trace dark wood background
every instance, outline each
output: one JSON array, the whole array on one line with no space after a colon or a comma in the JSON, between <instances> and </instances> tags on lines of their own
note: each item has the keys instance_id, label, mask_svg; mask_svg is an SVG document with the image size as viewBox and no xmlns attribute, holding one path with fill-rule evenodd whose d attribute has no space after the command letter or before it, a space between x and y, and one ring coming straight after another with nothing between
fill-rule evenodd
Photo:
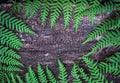
<instances>
[{"instance_id":1,"label":"dark wood background","mask_svg":"<svg viewBox=\"0 0 120 83\"><path fill-rule=\"evenodd\" d=\"M18 53L22 56L21 61L25 66L23 69L24 70L21 74L20 72L21 75L26 72L29 65L32 65L32 67L35 71L37 67L37 62L40 62L45 69L46 64L47 65L49 65L49 68L53 71L56 76L58 76L58 68L57 59L61 59L63 63L66 67L69 74L69 80L72 80L70 73L72 65L75 60L77 62L81 64L79 65L85 65L79 62L81 61L81 56L82 56L88 52L89 52L92 45L95 44L96 38L95 40L84 45L82 45L82 43L85 39L86 38L88 33L96 27L102 20L108 16L109 16L109 12L108 14L104 14L98 15L95 17L95 23L93 24L91 24L88 16L85 16L80 23L78 31L76 33L73 25L73 19L71 19L70 23L65 30L63 27L63 13L57 21L54 27L51 30L49 23L50 25L49 17L45 25L41 25L40 18L40 10L31 20L29 17L25 19L23 19L24 10L24 8L20 14L15 14L16 17L23 20L29 27L33 29L36 33L35 35L25 34L21 33L17 33L21 39L24 43L24 46ZM0 9L5 9L9 10L9 8L13 5L9 4L2 4L2 8ZM116 83L120 83L119 81L116 81ZM97 59L99 59L98 57Z\"/></svg>"}]
</instances>

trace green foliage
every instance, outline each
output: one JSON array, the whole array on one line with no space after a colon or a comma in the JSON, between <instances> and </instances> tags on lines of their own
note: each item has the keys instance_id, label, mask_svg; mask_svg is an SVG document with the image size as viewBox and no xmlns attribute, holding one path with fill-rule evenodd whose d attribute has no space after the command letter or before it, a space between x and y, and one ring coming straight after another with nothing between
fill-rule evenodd
<instances>
[{"instance_id":1,"label":"green foliage","mask_svg":"<svg viewBox=\"0 0 120 83\"><path fill-rule=\"evenodd\" d=\"M95 62L94 60L87 57L85 56L88 56L96 51L101 49L105 47L114 46L115 46L120 49L120 28L119 30L120 24L120 15L119 11L120 9L120 5L119 0L112 0L104 2L102 1L104 0L74 0L70 1L66 0L53 0L51 1L47 0L41 1L43 0L32 0L34 1L26 0L28 1L24 0L22 1L25 2L25 11L24 18L28 17L29 16L31 18L37 13L41 6L41 13L40 17L42 24L46 24L45 23L49 15L50 17L50 26L53 27L62 13L63 13L64 17L64 27L66 28L69 23L71 18L72 18L72 13L74 13L74 26L76 31L78 30L79 24L82 19L83 16L90 16L90 19L93 24L94 22L94 18L96 14L98 14L115 11L114 16L106 19L98 25L96 29L95 29L89 34L87 38L83 43L84 44L90 41L91 41L97 37L99 36L103 37L97 42L97 44L92 47L92 51L82 57L82 59L85 63L88 69L89 74L86 71L83 67L79 67L75 62L71 71L71 74L74 79L73 82L76 83L80 83L84 82L91 83L113 83L113 81L109 82L105 77L105 74L111 74L120 77L120 52L116 53L112 56L108 57L104 60L101 62ZM23 45L23 44L18 37L14 34L14 30L26 33L34 34L34 32L22 21L10 15L4 11L1 11L0 14L0 82L3 83L23 83L23 81L20 76L15 73L17 71L23 71L18 67L24 65L19 61L20 57L14 50L20 50ZM32 69L30 65L26 74L25 78L26 83L60 83L68 83L69 81L67 72L65 66L60 62L62 61L58 60L59 72L58 77L58 81L55 77L53 73L49 69L47 65L46 68L46 72L38 62L38 71L36 74ZM10 1L14 3L12 10L14 12L20 12L22 7L22 3L17 3L13 0Z\"/></svg>"},{"instance_id":2,"label":"green foliage","mask_svg":"<svg viewBox=\"0 0 120 83\"><path fill-rule=\"evenodd\" d=\"M79 79L80 77L79 73L78 75L79 69L79 68L77 64L75 62L71 71L71 74L74 78L73 82L76 83L81 83L83 82Z\"/></svg>"},{"instance_id":3,"label":"green foliage","mask_svg":"<svg viewBox=\"0 0 120 83\"><path fill-rule=\"evenodd\" d=\"M112 74L120 77L120 60L119 62L120 56L120 52L119 52L115 53L115 54L111 56L106 58L104 62L100 62L98 66L101 70L101 72L106 73L112 73Z\"/></svg>"},{"instance_id":4,"label":"green foliage","mask_svg":"<svg viewBox=\"0 0 120 83\"><path fill-rule=\"evenodd\" d=\"M48 2L46 1L48 0L44 0L45 3L41 4L42 5L41 10L41 14L40 18L42 25L43 23L43 26L46 21L49 14L50 3Z\"/></svg>"},{"instance_id":5,"label":"green foliage","mask_svg":"<svg viewBox=\"0 0 120 83\"><path fill-rule=\"evenodd\" d=\"M51 7L52 13L51 11L50 18L50 24L51 28L55 25L56 21L59 17L62 10L62 2L59 2L63 0L57 1L59 0L53 0L53 2L51 3L53 3Z\"/></svg>"},{"instance_id":6,"label":"green foliage","mask_svg":"<svg viewBox=\"0 0 120 83\"><path fill-rule=\"evenodd\" d=\"M78 64L74 63L73 68L72 66L71 73L72 77L74 78L73 83L84 83L82 82L91 83L113 83L112 79L111 81L107 81L109 80L105 78L106 73L107 74L110 74L118 76L120 75L120 70L119 72L120 65L115 65L115 63L109 64L111 63L107 63L107 59L104 60L104 61L97 63L99 62L92 61L94 60L85 56L83 56L82 59L85 63L88 68L89 73L87 73L83 67L79 67ZM32 69L30 65L28 71L26 74L26 83L67 83L69 82L67 76L68 76L67 73L65 66L63 65L59 59L58 58L59 73L58 75L59 79L56 79L52 71L49 70L51 69L49 69L47 64L46 68L46 72L45 69L44 71L42 67L38 62L38 71L36 74Z\"/></svg>"},{"instance_id":7,"label":"green foliage","mask_svg":"<svg viewBox=\"0 0 120 83\"><path fill-rule=\"evenodd\" d=\"M47 83L47 79L43 69L42 68L39 62L38 65L38 76L41 83Z\"/></svg>"},{"instance_id":8,"label":"green foliage","mask_svg":"<svg viewBox=\"0 0 120 83\"><path fill-rule=\"evenodd\" d=\"M60 60L58 60L59 70L59 75L60 83L68 83L67 76L68 78L68 74L67 74L65 66L62 64Z\"/></svg>"},{"instance_id":9,"label":"green foliage","mask_svg":"<svg viewBox=\"0 0 120 83\"><path fill-rule=\"evenodd\" d=\"M78 70L80 74L79 73L80 76L85 82L92 83L93 79L86 74L83 68L79 68Z\"/></svg>"},{"instance_id":10,"label":"green foliage","mask_svg":"<svg viewBox=\"0 0 120 83\"><path fill-rule=\"evenodd\" d=\"M66 27L69 23L72 15L72 3L70 1L66 0L64 0L63 7L64 19L64 25L65 29Z\"/></svg>"},{"instance_id":11,"label":"green foliage","mask_svg":"<svg viewBox=\"0 0 120 83\"><path fill-rule=\"evenodd\" d=\"M58 83L57 80L53 74L48 67L47 65L46 67L46 73L50 83Z\"/></svg>"},{"instance_id":12,"label":"green foliage","mask_svg":"<svg viewBox=\"0 0 120 83\"><path fill-rule=\"evenodd\" d=\"M38 80L34 72L31 67L32 66L29 66L29 70L27 74L26 72L26 82L29 83L38 83Z\"/></svg>"},{"instance_id":13,"label":"green foliage","mask_svg":"<svg viewBox=\"0 0 120 83\"><path fill-rule=\"evenodd\" d=\"M32 1L34 2L30 1L27 1L26 5L25 3L25 12L24 17L25 19L28 15L31 19L33 17L38 10L40 6L40 2L37 0Z\"/></svg>"},{"instance_id":14,"label":"green foliage","mask_svg":"<svg viewBox=\"0 0 120 83\"><path fill-rule=\"evenodd\" d=\"M120 64L120 52L116 52L113 56L106 58L106 60L113 63L117 63Z\"/></svg>"},{"instance_id":15,"label":"green foliage","mask_svg":"<svg viewBox=\"0 0 120 83\"><path fill-rule=\"evenodd\" d=\"M118 43L120 40L120 31L118 30L113 31L107 32L107 35L102 38L101 39L101 40L97 42L97 44L91 49L95 51L106 47L113 46L119 47Z\"/></svg>"},{"instance_id":16,"label":"green foliage","mask_svg":"<svg viewBox=\"0 0 120 83\"><path fill-rule=\"evenodd\" d=\"M23 81L19 75L14 73L6 73L0 72L0 76L1 75L0 77L4 77L2 78L4 79L0 79L0 82L3 83L23 83Z\"/></svg>"},{"instance_id":17,"label":"green foliage","mask_svg":"<svg viewBox=\"0 0 120 83\"><path fill-rule=\"evenodd\" d=\"M104 48L112 46L114 46L118 48L120 48L120 41L119 43L120 39L120 36L119 38L120 34L120 28L119 30L120 26L120 16L119 12L115 12L114 15L113 15L108 18L107 18L98 25L97 28L96 28L91 32L89 33L87 38L86 39L83 43L84 44L90 41L91 41L96 38L100 36L103 38L100 38L98 42L92 47L92 51L85 55L87 55L88 56L95 52L96 51L101 49ZM120 7L115 7L118 8Z\"/></svg>"},{"instance_id":18,"label":"green foliage","mask_svg":"<svg viewBox=\"0 0 120 83\"><path fill-rule=\"evenodd\" d=\"M85 12L85 8L88 3L87 0L84 0L79 2L79 0L76 0L75 4L76 2L76 6L74 10L74 25L76 32L78 29L79 25L81 18L82 20L83 15L81 14L84 10Z\"/></svg>"},{"instance_id":19,"label":"green foliage","mask_svg":"<svg viewBox=\"0 0 120 83\"><path fill-rule=\"evenodd\" d=\"M0 78L0 82L3 83L18 83L19 80L19 83L23 83L23 82L20 76L16 74L15 73L15 72L20 71L22 71L20 67L23 67L23 65L20 61L20 57L21 59L20 55L19 55L14 51L16 50L20 50L21 48L22 46L23 48L23 44L19 38L14 32L14 31L18 31L27 33L34 34L34 32L29 28L28 27L24 22L12 16L4 11L0 11L0 75L1 73Z\"/></svg>"},{"instance_id":20,"label":"green foliage","mask_svg":"<svg viewBox=\"0 0 120 83\"><path fill-rule=\"evenodd\" d=\"M108 58L106 59L103 61L99 63L94 61L91 59L85 56L82 57L82 58L88 68L89 73L86 73L85 69L81 67L78 66L78 64L74 63L73 67L71 71L71 74L73 78L74 78L73 83L80 83L84 82L89 83L113 83L113 81L108 82L106 78L105 79L105 74L112 74L118 76L120 75L120 73L119 68L120 70L120 64L119 67L116 61L117 66L116 64L115 66L115 63L107 63ZM55 78L53 73L49 70L48 66L46 66L46 72L45 74L45 69L44 71L42 67L38 62L38 72L36 73L32 70L31 66L29 66L28 71L26 74L25 79L26 77L25 83L60 83L58 82L63 83L68 83L68 80L67 75L68 77L65 66L62 64L60 60L58 60L59 70L60 71L58 75L59 79L58 80ZM5 80L3 79L8 79L6 80L5 81L7 81L7 83L16 83L17 80L17 83L23 83L23 81L20 76L12 73L8 74L0 72L2 76L1 77L2 79L0 81L2 81L4 83L3 81ZM109 58L114 57L112 56L110 57Z\"/></svg>"},{"instance_id":21,"label":"green foliage","mask_svg":"<svg viewBox=\"0 0 120 83\"><path fill-rule=\"evenodd\" d=\"M49 70L48 66L46 66L46 74L45 72L39 62L38 65L38 69L37 76L31 68L30 66L29 69L29 70L26 74L26 83L39 83L40 82L41 83L58 83L57 79L55 78L53 73ZM67 73L65 68L63 64L62 64L60 60L58 60L59 68L59 72L60 70L59 75L59 82L62 83L67 83L68 81L66 77L67 77ZM39 82L37 81L39 80Z\"/></svg>"},{"instance_id":22,"label":"green foliage","mask_svg":"<svg viewBox=\"0 0 120 83\"><path fill-rule=\"evenodd\" d=\"M20 13L22 9L22 3L16 3L18 2L14 3L13 7L11 9L12 13L17 13L15 12Z\"/></svg>"},{"instance_id":23,"label":"green foliage","mask_svg":"<svg viewBox=\"0 0 120 83\"><path fill-rule=\"evenodd\" d=\"M88 68L88 69L90 72L90 76L93 80L94 79L93 83L106 83L108 82L105 82L105 78L103 74L101 73L99 68L97 66L97 62L95 62L91 59L87 57L83 56L83 59L86 64L87 64Z\"/></svg>"},{"instance_id":24,"label":"green foliage","mask_svg":"<svg viewBox=\"0 0 120 83\"><path fill-rule=\"evenodd\" d=\"M11 16L10 15L10 14L4 12L6 11L1 11L0 14L0 24L4 26L4 25L8 28L12 30L14 30L26 33L35 34L23 21Z\"/></svg>"},{"instance_id":25,"label":"green foliage","mask_svg":"<svg viewBox=\"0 0 120 83\"><path fill-rule=\"evenodd\" d=\"M113 18L115 17L112 18L110 17L106 19L98 25L96 29L95 29L90 33L88 35L87 39L85 40L83 44L84 44L92 40L98 36L100 36L112 29L119 28L120 22L119 24L120 16L119 14L114 15L117 17Z\"/></svg>"},{"instance_id":26,"label":"green foliage","mask_svg":"<svg viewBox=\"0 0 120 83\"><path fill-rule=\"evenodd\" d=\"M19 50L23 45L23 44L20 40L13 32L8 29L4 29L6 28L1 25L0 28L0 41L1 39L0 44L2 45L6 45L8 47L13 48L17 50ZM13 40L14 40L14 41L13 42Z\"/></svg>"},{"instance_id":27,"label":"green foliage","mask_svg":"<svg viewBox=\"0 0 120 83\"><path fill-rule=\"evenodd\" d=\"M44 25L49 15L50 17L50 25L52 28L55 24L57 20L60 16L62 13L64 16L64 28L66 28L70 21L72 17L72 13L74 13L74 26L76 31L77 31L81 20L82 20L82 17L88 15L86 16L90 16L90 18L93 25L94 21L94 18L96 14L106 13L107 12L111 12L115 10L119 11L120 9L120 3L119 5L118 1L113 1L115 0L104 2L101 0L71 0L73 1L65 0L53 0L51 1L47 0L41 1L43 0L34 0L32 1L28 0L23 2L25 2L25 12L24 17L25 19L28 15L31 18L35 15L36 11L37 13L40 8L41 10L40 17L42 25L43 23ZM18 11L20 8L19 3L18 5ZM14 5L13 8L14 10ZM15 6L16 8L16 5Z\"/></svg>"}]
</instances>

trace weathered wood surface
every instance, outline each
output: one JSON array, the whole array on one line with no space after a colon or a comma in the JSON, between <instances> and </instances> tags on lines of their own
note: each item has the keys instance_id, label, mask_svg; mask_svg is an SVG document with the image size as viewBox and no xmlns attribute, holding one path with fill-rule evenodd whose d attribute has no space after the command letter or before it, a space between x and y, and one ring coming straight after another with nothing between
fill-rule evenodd
<instances>
[{"instance_id":1,"label":"weathered wood surface","mask_svg":"<svg viewBox=\"0 0 120 83\"><path fill-rule=\"evenodd\" d=\"M93 25L91 24L88 16L84 17L81 22L79 26L79 28L77 32L75 32L73 25L73 19L71 19L70 23L65 30L63 27L63 15L61 15L54 27L51 30L49 23L49 18L44 26L42 26L40 20L40 16L38 12L36 15L32 18L34 19L28 19L30 18L24 19L22 18L23 14L23 10L22 13L17 15L16 16L21 19L37 33L34 35L24 34L18 33L19 36L24 43L24 47L18 52L22 56L21 60L25 66L24 69L26 71L22 72L25 73L26 72L29 65L32 65L32 67L35 71L37 67L37 62L40 62L45 68L45 65L49 65L50 68L55 74L57 77L58 71L57 59L61 59L67 68L67 70L69 73L70 74L71 68L72 65L74 61L78 61L78 63L81 59L81 55L82 56L88 52L89 52L91 47L95 42L95 41L90 42L84 45L82 45L82 43L85 39L86 38L88 33L96 27L101 21L104 18L108 16L108 14L101 15L97 15L95 18L95 22ZM71 79L71 78L69 74L70 81ZM82 63L81 65L83 65Z\"/></svg>"}]
</instances>

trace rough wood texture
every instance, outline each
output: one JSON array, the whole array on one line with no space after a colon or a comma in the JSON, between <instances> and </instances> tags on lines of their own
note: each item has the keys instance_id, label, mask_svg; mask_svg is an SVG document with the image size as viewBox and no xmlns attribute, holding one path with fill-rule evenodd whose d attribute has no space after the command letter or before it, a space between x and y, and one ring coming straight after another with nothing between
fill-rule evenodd
<instances>
[{"instance_id":1,"label":"rough wood texture","mask_svg":"<svg viewBox=\"0 0 120 83\"><path fill-rule=\"evenodd\" d=\"M81 44L85 39L88 33L92 30L100 23L102 19L106 17L110 14L97 15L95 18L95 23L92 25L90 22L89 17L87 17L87 16L82 19L81 23L77 32L75 32L73 25L73 19L71 19L70 23L66 29L63 28L63 15L60 17L54 27L51 30L49 23L49 19L48 17L47 23L43 26L41 25L39 16L41 16L37 13L33 18L34 19L28 19L30 18L24 19L22 18L24 9L21 14L16 15L17 17L22 19L29 26L37 33L34 35L25 34L17 33L21 39L24 43L24 47L17 53L21 54L22 58L21 60L25 66L24 69L25 71L21 73L25 73L26 72L29 65L32 65L33 69L36 70L38 60L43 66L44 67L48 64L50 68L55 74L57 77L58 72L58 68L57 61L58 58L61 59L67 68L67 70L69 73L70 74L72 63L73 65L73 61L78 61L78 63L81 59L81 56L85 54L90 51L90 47L96 42L94 41L90 42L87 44L83 45ZM71 80L71 76L69 75L70 80ZM94 58L99 59L98 57L96 58L96 57ZM6 7L5 4L4 7ZM10 6L12 5L7 5Z\"/></svg>"}]
</instances>

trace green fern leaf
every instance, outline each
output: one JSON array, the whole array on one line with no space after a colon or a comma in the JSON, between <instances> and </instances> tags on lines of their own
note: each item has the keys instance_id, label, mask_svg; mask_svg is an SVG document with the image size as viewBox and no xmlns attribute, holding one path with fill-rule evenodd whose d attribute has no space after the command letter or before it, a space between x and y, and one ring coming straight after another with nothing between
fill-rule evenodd
<instances>
[{"instance_id":1,"label":"green fern leaf","mask_svg":"<svg viewBox=\"0 0 120 83\"><path fill-rule=\"evenodd\" d=\"M112 64L104 62L100 62L98 65L98 67L99 67L101 72L104 73L111 74L115 75L120 76L120 65L119 67L118 63L112 63Z\"/></svg>"},{"instance_id":2,"label":"green fern leaf","mask_svg":"<svg viewBox=\"0 0 120 83\"><path fill-rule=\"evenodd\" d=\"M12 7L11 9L12 13L17 13L15 12L19 13L20 13L20 12L22 8L22 3L18 2L19 3L15 3Z\"/></svg>"},{"instance_id":3,"label":"green fern leaf","mask_svg":"<svg viewBox=\"0 0 120 83\"><path fill-rule=\"evenodd\" d=\"M38 12L40 6L40 2L38 0L34 0L32 3L32 1L28 1L25 5L25 11L24 18L27 18L25 17L30 16L31 19L35 14L37 12Z\"/></svg>"},{"instance_id":4,"label":"green fern leaf","mask_svg":"<svg viewBox=\"0 0 120 83\"><path fill-rule=\"evenodd\" d=\"M0 70L10 72L22 71L19 67L8 65L2 65L2 69Z\"/></svg>"},{"instance_id":5,"label":"green fern leaf","mask_svg":"<svg viewBox=\"0 0 120 83\"><path fill-rule=\"evenodd\" d=\"M99 6L100 4L100 0L90 0L89 4L89 8Z\"/></svg>"},{"instance_id":6,"label":"green fern leaf","mask_svg":"<svg viewBox=\"0 0 120 83\"><path fill-rule=\"evenodd\" d=\"M52 72L48 69L48 66L46 66L46 70L47 76L49 80L50 83L58 83Z\"/></svg>"},{"instance_id":7,"label":"green fern leaf","mask_svg":"<svg viewBox=\"0 0 120 83\"><path fill-rule=\"evenodd\" d=\"M79 77L78 70L79 68L75 62L71 71L71 74L74 78L73 82L76 83L82 83L81 79L80 81L80 75Z\"/></svg>"},{"instance_id":8,"label":"green fern leaf","mask_svg":"<svg viewBox=\"0 0 120 83\"><path fill-rule=\"evenodd\" d=\"M66 0L64 0L63 7L64 19L64 28L67 28L65 27L69 24L72 14L72 3L70 1Z\"/></svg>"},{"instance_id":9,"label":"green fern leaf","mask_svg":"<svg viewBox=\"0 0 120 83\"><path fill-rule=\"evenodd\" d=\"M31 80L30 75L29 77L29 73L26 73L25 77L26 83L32 83Z\"/></svg>"},{"instance_id":10,"label":"green fern leaf","mask_svg":"<svg viewBox=\"0 0 120 83\"><path fill-rule=\"evenodd\" d=\"M120 52L118 52L113 55L105 59L108 61L113 63L117 63L120 64Z\"/></svg>"},{"instance_id":11,"label":"green fern leaf","mask_svg":"<svg viewBox=\"0 0 120 83\"><path fill-rule=\"evenodd\" d=\"M98 25L96 29L95 29L90 33L89 34L87 38L83 43L84 44L92 40L98 36L102 35L103 34L107 31L111 29L116 28L118 25L119 27L119 22L120 16L117 16L116 19L110 18L109 18L105 20L100 24Z\"/></svg>"},{"instance_id":12,"label":"green fern leaf","mask_svg":"<svg viewBox=\"0 0 120 83\"><path fill-rule=\"evenodd\" d=\"M61 83L68 83L67 77L68 75L66 71L66 69L59 59L58 58L59 71L59 76L58 76L60 80L58 81Z\"/></svg>"},{"instance_id":13,"label":"green fern leaf","mask_svg":"<svg viewBox=\"0 0 120 83\"><path fill-rule=\"evenodd\" d=\"M32 6L32 13L30 10L31 14L30 12L30 18L31 18L36 14L34 13L38 12L40 6L40 2L38 0L34 0Z\"/></svg>"},{"instance_id":14,"label":"green fern leaf","mask_svg":"<svg viewBox=\"0 0 120 83\"><path fill-rule=\"evenodd\" d=\"M78 2L80 1L76 1L76 6L74 10L74 25L76 32L78 29L80 21L82 18L83 17L82 12L85 11L85 7L88 3L87 0L83 0L83 1Z\"/></svg>"},{"instance_id":15,"label":"green fern leaf","mask_svg":"<svg viewBox=\"0 0 120 83\"><path fill-rule=\"evenodd\" d=\"M1 71L0 72L0 83L3 83L1 82L5 83L6 79L5 77L5 73ZM1 70L1 69L0 68L0 70Z\"/></svg>"},{"instance_id":16,"label":"green fern leaf","mask_svg":"<svg viewBox=\"0 0 120 83\"><path fill-rule=\"evenodd\" d=\"M9 29L6 29L2 26L0 26L0 42L3 46L4 45L6 44L7 46L15 49L18 50L23 46L23 44L20 40L13 32L8 30ZM13 42L13 40L14 40L14 41Z\"/></svg>"},{"instance_id":17,"label":"green fern leaf","mask_svg":"<svg viewBox=\"0 0 120 83\"><path fill-rule=\"evenodd\" d=\"M0 56L0 63L3 63L8 65L12 65L23 66L23 64L15 59L14 59L10 57Z\"/></svg>"},{"instance_id":18,"label":"green fern leaf","mask_svg":"<svg viewBox=\"0 0 120 83\"><path fill-rule=\"evenodd\" d=\"M35 32L34 32L22 21L14 17L10 17L12 16L7 13L4 12L6 11L1 11L0 14L0 25L1 23L4 27L4 25L8 27L7 28L18 31L32 34L35 34Z\"/></svg>"},{"instance_id":19,"label":"green fern leaf","mask_svg":"<svg viewBox=\"0 0 120 83\"><path fill-rule=\"evenodd\" d=\"M62 10L62 3L60 1L54 0L52 6L51 7L52 11L50 15L50 24L51 28L55 25L56 21L59 17Z\"/></svg>"},{"instance_id":20,"label":"green fern leaf","mask_svg":"<svg viewBox=\"0 0 120 83\"><path fill-rule=\"evenodd\" d=\"M19 75L17 73L16 77L19 83L23 83L23 81Z\"/></svg>"},{"instance_id":21,"label":"green fern leaf","mask_svg":"<svg viewBox=\"0 0 120 83\"><path fill-rule=\"evenodd\" d=\"M8 47L3 46L5 47L1 46L0 46L0 56L6 56L7 58L7 56L12 58L15 59L19 60L21 58L20 55L16 54L17 53L12 50L13 49L8 49Z\"/></svg>"},{"instance_id":22,"label":"green fern leaf","mask_svg":"<svg viewBox=\"0 0 120 83\"><path fill-rule=\"evenodd\" d=\"M41 10L41 21L43 25L46 21L47 19L48 14L49 16L50 3L46 0L43 1L46 2L42 5Z\"/></svg>"},{"instance_id":23,"label":"green fern leaf","mask_svg":"<svg viewBox=\"0 0 120 83\"><path fill-rule=\"evenodd\" d=\"M93 45L92 51L93 49L95 51L100 49L103 48L111 46L116 46L116 45L120 40L120 31L116 30L114 31L112 31L108 32L106 36L104 37L99 41L97 43L94 47Z\"/></svg>"},{"instance_id":24,"label":"green fern leaf","mask_svg":"<svg viewBox=\"0 0 120 83\"><path fill-rule=\"evenodd\" d=\"M103 74L102 74L97 66L97 63L96 63L91 59L87 57L83 56L82 58L84 61L88 66L90 73L91 77L93 78L95 83L105 83L105 78Z\"/></svg>"},{"instance_id":25,"label":"green fern leaf","mask_svg":"<svg viewBox=\"0 0 120 83\"><path fill-rule=\"evenodd\" d=\"M106 2L97 6L88 8L83 14L85 15L96 14L94 15L107 12L112 12L114 10L119 10L120 8L120 4L114 3L111 1L107 1L109 2ZM88 12L93 12L91 13Z\"/></svg>"},{"instance_id":26,"label":"green fern leaf","mask_svg":"<svg viewBox=\"0 0 120 83\"><path fill-rule=\"evenodd\" d=\"M38 81L36 76L34 72L32 69L31 66L29 66L29 72L28 73L29 73L29 80L26 81L30 81L30 83L38 83ZM27 77L26 78L27 78ZM29 83L29 82L28 82Z\"/></svg>"},{"instance_id":27,"label":"green fern leaf","mask_svg":"<svg viewBox=\"0 0 120 83\"><path fill-rule=\"evenodd\" d=\"M24 17L25 19L28 15L29 17L29 14L31 10L31 8L32 2L28 0L26 4L25 5L25 12Z\"/></svg>"},{"instance_id":28,"label":"green fern leaf","mask_svg":"<svg viewBox=\"0 0 120 83\"><path fill-rule=\"evenodd\" d=\"M13 83L17 83L14 75L12 74L14 73L10 73L11 81Z\"/></svg>"},{"instance_id":29,"label":"green fern leaf","mask_svg":"<svg viewBox=\"0 0 120 83\"><path fill-rule=\"evenodd\" d=\"M80 77L84 80L89 83L93 83L93 79L86 74L83 68L79 68Z\"/></svg>"},{"instance_id":30,"label":"green fern leaf","mask_svg":"<svg viewBox=\"0 0 120 83\"><path fill-rule=\"evenodd\" d=\"M5 78L6 76L7 83L11 83L11 80L8 74L5 73Z\"/></svg>"},{"instance_id":31,"label":"green fern leaf","mask_svg":"<svg viewBox=\"0 0 120 83\"><path fill-rule=\"evenodd\" d=\"M45 74L44 71L41 66L39 62L38 64L38 77L40 82L43 83L47 83L47 81L48 83L47 78Z\"/></svg>"},{"instance_id":32,"label":"green fern leaf","mask_svg":"<svg viewBox=\"0 0 120 83\"><path fill-rule=\"evenodd\" d=\"M100 5L100 1L98 0L90 0L89 7L88 9L93 9ZM95 11L91 11L90 14L90 19L93 25L94 22L95 12Z\"/></svg>"},{"instance_id":33,"label":"green fern leaf","mask_svg":"<svg viewBox=\"0 0 120 83\"><path fill-rule=\"evenodd\" d=\"M84 12L82 13L85 15L89 15L91 19L91 20L93 24L94 18L94 16L97 14L99 14L107 12L112 12L114 10L119 10L120 8L120 4L114 3L111 1L107 2L103 4L101 4L99 5L94 7L94 6L89 8ZM90 14L90 12L91 12L91 13Z\"/></svg>"}]
</instances>

